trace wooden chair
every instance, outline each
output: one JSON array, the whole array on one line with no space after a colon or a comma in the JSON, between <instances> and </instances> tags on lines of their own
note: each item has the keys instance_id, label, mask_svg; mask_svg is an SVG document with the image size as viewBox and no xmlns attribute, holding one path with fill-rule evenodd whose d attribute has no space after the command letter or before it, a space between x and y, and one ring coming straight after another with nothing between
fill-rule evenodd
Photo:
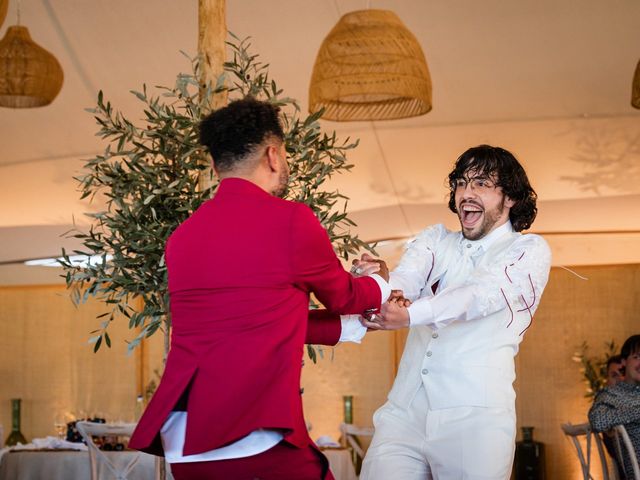
<instances>
[{"instance_id":1,"label":"wooden chair","mask_svg":"<svg viewBox=\"0 0 640 480\"><path fill-rule=\"evenodd\" d=\"M129 452L128 461L121 463L115 462L113 456L105 454L94 442L93 437L129 437L133 434L136 424L132 423L124 424L117 424L97 423L85 421L80 421L75 424L78 431L87 445L89 454L91 475L91 480L99 480L99 473L105 469L99 469L99 465L103 465L110 474L103 478L114 478L117 480L127 480L129 475L142 457L148 455L141 452ZM160 457L155 457L154 464L154 480L163 480L162 468L163 459Z\"/></svg>"},{"instance_id":2,"label":"wooden chair","mask_svg":"<svg viewBox=\"0 0 640 480\"><path fill-rule=\"evenodd\" d=\"M342 423L340 426L341 436L343 446L350 447L353 452L352 459L356 472L358 475L365 455L365 450L360 442L359 437L372 437L374 432L374 427L361 427L351 424Z\"/></svg>"},{"instance_id":3,"label":"wooden chair","mask_svg":"<svg viewBox=\"0 0 640 480\"><path fill-rule=\"evenodd\" d=\"M578 458L580 462L583 478L583 480L594 480L591 473L592 459L592 439L594 439L601 466L603 480L614 480L614 477L610 474L610 470L602 440L599 434L592 431L590 424L586 423L574 425L570 423L560 425L564 434L570 439L576 450ZM585 449L584 450L581 442L583 436L584 438Z\"/></svg>"},{"instance_id":4,"label":"wooden chair","mask_svg":"<svg viewBox=\"0 0 640 480\"><path fill-rule=\"evenodd\" d=\"M640 480L640 472L639 461L636 455L635 449L625 428L623 425L616 425L611 431L613 435L616 455L616 461L621 465L625 465L624 458L626 453L629 458L633 472L633 477L629 477L629 480Z\"/></svg>"}]
</instances>

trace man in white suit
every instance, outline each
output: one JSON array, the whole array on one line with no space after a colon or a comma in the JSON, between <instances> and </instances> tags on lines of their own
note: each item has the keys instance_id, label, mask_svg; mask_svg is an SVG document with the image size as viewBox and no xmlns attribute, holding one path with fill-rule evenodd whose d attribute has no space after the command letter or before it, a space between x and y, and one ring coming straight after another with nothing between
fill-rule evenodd
<instances>
[{"instance_id":1,"label":"man in white suit","mask_svg":"<svg viewBox=\"0 0 640 480\"><path fill-rule=\"evenodd\" d=\"M530 326L549 274L551 257L548 245L539 235L518 233L529 228L537 213L535 192L530 185L524 170L512 154L501 148L482 145L468 150L459 157L449 177L450 191L449 208L458 215L462 232L450 232L442 225L434 225L424 230L409 245L390 281L393 288L401 289L411 305L398 301L385 304L379 314L362 323L372 329L411 328L395 381L386 403L374 415L375 434L364 462L361 480L505 480L510 477L516 436L515 395L512 385L515 378L514 357L525 332ZM360 267L375 260L363 256Z\"/></svg>"}]
</instances>

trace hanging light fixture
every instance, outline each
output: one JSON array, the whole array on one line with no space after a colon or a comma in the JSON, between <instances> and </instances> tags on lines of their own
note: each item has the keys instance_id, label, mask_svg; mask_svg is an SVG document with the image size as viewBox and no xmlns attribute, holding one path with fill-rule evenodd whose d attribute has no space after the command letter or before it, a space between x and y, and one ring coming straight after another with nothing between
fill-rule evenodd
<instances>
[{"instance_id":1,"label":"hanging light fixture","mask_svg":"<svg viewBox=\"0 0 640 480\"><path fill-rule=\"evenodd\" d=\"M335 121L384 120L410 117L425 114L432 109L432 86L428 68L423 52L415 37L404 25L397 15L391 11L371 9L351 12L343 15L322 43L314 65L309 92L309 111L314 112L326 108L322 118Z\"/></svg>"},{"instance_id":2,"label":"hanging light fixture","mask_svg":"<svg viewBox=\"0 0 640 480\"><path fill-rule=\"evenodd\" d=\"M0 42L0 106L12 108L28 108L44 106L50 104L60 92L63 82L63 71L57 59L49 52L34 42L31 38L27 28L20 25L20 14L18 5L18 25L10 26Z\"/></svg>"},{"instance_id":3,"label":"hanging light fixture","mask_svg":"<svg viewBox=\"0 0 640 480\"><path fill-rule=\"evenodd\" d=\"M632 98L631 103L634 108L640 109L640 60L636 67L635 73L632 86Z\"/></svg>"}]
</instances>

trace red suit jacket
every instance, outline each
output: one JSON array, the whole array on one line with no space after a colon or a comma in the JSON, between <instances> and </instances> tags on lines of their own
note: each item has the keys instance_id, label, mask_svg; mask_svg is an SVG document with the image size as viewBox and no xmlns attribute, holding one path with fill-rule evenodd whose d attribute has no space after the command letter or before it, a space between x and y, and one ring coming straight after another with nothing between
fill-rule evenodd
<instances>
[{"instance_id":1,"label":"red suit jacket","mask_svg":"<svg viewBox=\"0 0 640 480\"><path fill-rule=\"evenodd\" d=\"M343 269L331 246L327 233L307 206L273 197L251 182L236 178L222 180L214 198L204 204L170 236L166 248L172 329L171 346L162 380L131 438L130 447L158 455L163 455L159 432L169 414L188 387L187 422L184 455L195 454L218 448L236 441L259 428L282 429L287 442L299 448L310 443L303 416L300 388L301 362L305 343L336 344L340 335L340 320L335 314L357 313L380 306L381 296L377 283L371 277L355 278ZM309 313L309 295L312 291L328 310Z\"/></svg>"}]
</instances>

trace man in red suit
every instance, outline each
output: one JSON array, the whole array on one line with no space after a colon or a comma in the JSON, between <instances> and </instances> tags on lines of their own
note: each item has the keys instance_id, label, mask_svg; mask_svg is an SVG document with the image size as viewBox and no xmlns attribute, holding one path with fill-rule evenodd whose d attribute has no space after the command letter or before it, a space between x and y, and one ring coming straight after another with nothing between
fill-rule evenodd
<instances>
[{"instance_id":1,"label":"man in red suit","mask_svg":"<svg viewBox=\"0 0 640 480\"><path fill-rule=\"evenodd\" d=\"M389 297L388 272L355 278L343 269L332 248L327 234L308 206L278 198L286 191L288 168L278 107L252 99L243 99L212 113L201 124L200 139L213 156L214 168L221 181L214 198L204 204L170 236L166 248L172 327L172 341L164 375L130 442L130 447L168 457L175 479L292 480L331 478L326 459L310 440L303 417L300 387L301 362L305 343L336 344L344 328L338 314L354 314L377 308ZM309 296L312 291L327 310L309 311Z\"/></svg>"}]
</instances>

